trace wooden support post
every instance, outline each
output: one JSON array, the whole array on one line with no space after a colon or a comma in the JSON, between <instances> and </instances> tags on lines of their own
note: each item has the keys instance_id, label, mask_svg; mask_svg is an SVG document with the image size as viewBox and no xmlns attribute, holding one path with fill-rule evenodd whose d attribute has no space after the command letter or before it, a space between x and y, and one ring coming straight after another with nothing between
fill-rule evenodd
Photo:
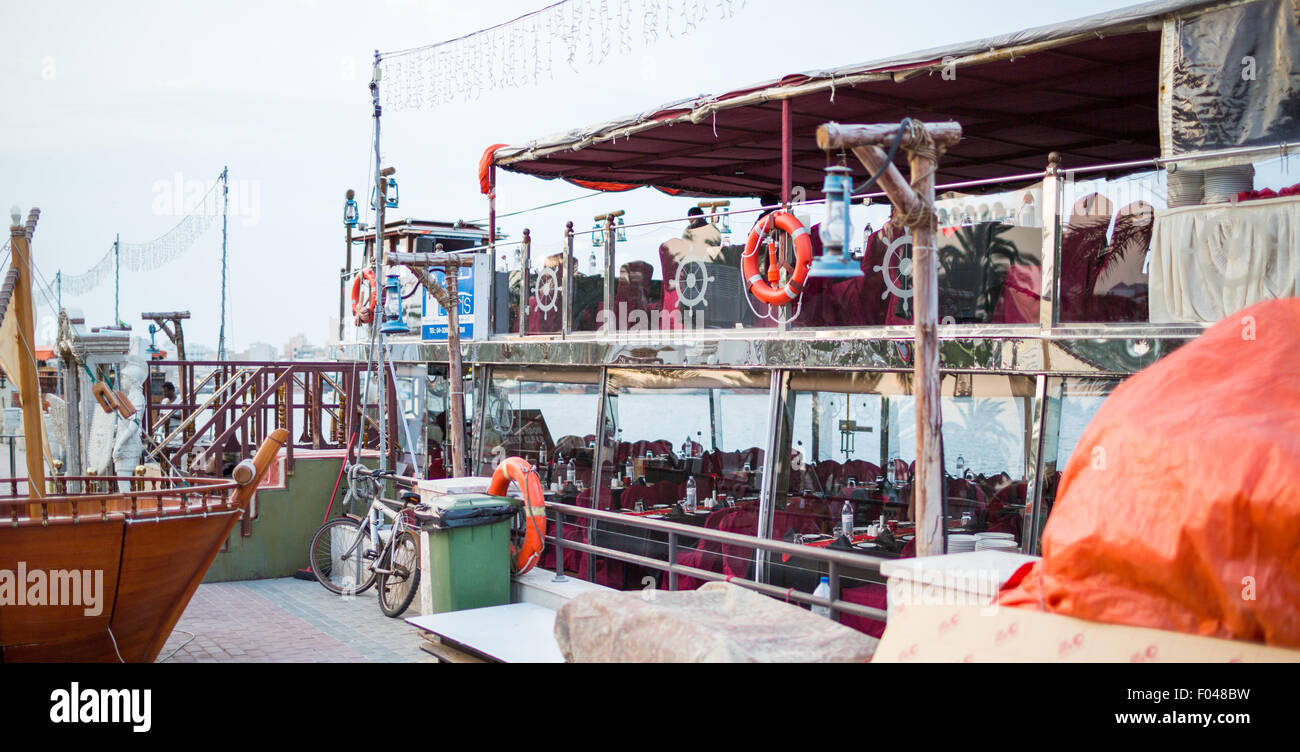
<instances>
[{"instance_id":1,"label":"wooden support post","mask_svg":"<svg viewBox=\"0 0 1300 752\"><path fill-rule=\"evenodd\" d=\"M619 329L618 312L614 310L614 303L616 299L616 278L615 274L616 264L615 256L616 246L616 230L615 219L625 214L623 209L595 216L595 222L604 222L604 270L602 302L607 324L612 321L614 330Z\"/></svg>"},{"instance_id":2,"label":"wooden support post","mask_svg":"<svg viewBox=\"0 0 1300 752\"><path fill-rule=\"evenodd\" d=\"M463 381L459 324L458 270L456 266L448 266L445 276L450 305L446 307L448 315L448 330L447 345L448 349L449 409L447 427L451 442L452 466L452 477L462 477L465 471L465 447Z\"/></svg>"},{"instance_id":3,"label":"wooden support post","mask_svg":"<svg viewBox=\"0 0 1300 752\"><path fill-rule=\"evenodd\" d=\"M914 309L914 383L917 453L914 492L918 556L943 554L946 546L943 506L942 425L937 331L938 293L936 238L938 231L934 210L934 178L940 153L961 139L961 126L953 122L929 124L912 121L901 132L900 144L908 153L912 181L906 181L893 164L887 164L887 155L879 146L892 141L901 131L897 124L859 125L824 124L817 131L817 145L825 150L850 148L872 175L884 167L878 182L912 234Z\"/></svg>"},{"instance_id":4,"label":"wooden support post","mask_svg":"<svg viewBox=\"0 0 1300 752\"><path fill-rule=\"evenodd\" d=\"M26 445L26 462L28 473L28 492L32 498L42 498L45 494L43 419L40 390L34 357L34 320L31 252L28 239L34 228L39 209L31 209L26 228L18 223L22 216L15 214L10 229L11 234L12 266L18 271L12 297L19 339L18 350L17 379L21 394L21 407ZM32 505L28 513L34 518L40 518L40 506Z\"/></svg>"}]
</instances>

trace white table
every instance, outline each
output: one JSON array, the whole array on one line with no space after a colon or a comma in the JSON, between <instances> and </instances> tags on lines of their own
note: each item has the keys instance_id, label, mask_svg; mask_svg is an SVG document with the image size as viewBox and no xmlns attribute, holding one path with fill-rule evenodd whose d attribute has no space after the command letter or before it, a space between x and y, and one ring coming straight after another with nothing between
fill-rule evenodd
<instances>
[{"instance_id":1,"label":"white table","mask_svg":"<svg viewBox=\"0 0 1300 752\"><path fill-rule=\"evenodd\" d=\"M501 662L563 663L564 659L554 637L555 611L529 603L516 603L506 605L410 617L405 621L419 628L437 635L445 641L463 646L473 652Z\"/></svg>"}]
</instances>

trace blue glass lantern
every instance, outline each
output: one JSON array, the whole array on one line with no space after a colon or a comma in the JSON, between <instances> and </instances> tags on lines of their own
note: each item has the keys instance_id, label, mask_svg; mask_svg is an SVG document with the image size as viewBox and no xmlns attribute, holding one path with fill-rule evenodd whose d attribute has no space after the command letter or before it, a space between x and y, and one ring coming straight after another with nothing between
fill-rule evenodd
<instances>
[{"instance_id":1,"label":"blue glass lantern","mask_svg":"<svg viewBox=\"0 0 1300 752\"><path fill-rule=\"evenodd\" d=\"M384 319L379 331L385 334L407 334L411 331L409 327L404 321L402 315L402 297L400 281L398 275L390 274L385 277L383 313Z\"/></svg>"},{"instance_id":2,"label":"blue glass lantern","mask_svg":"<svg viewBox=\"0 0 1300 752\"><path fill-rule=\"evenodd\" d=\"M616 233L616 242L622 242L627 240L627 234L626 229L624 226L624 220L621 216L615 219L617 228Z\"/></svg>"},{"instance_id":3,"label":"blue glass lantern","mask_svg":"<svg viewBox=\"0 0 1300 752\"><path fill-rule=\"evenodd\" d=\"M597 222L594 226L591 234L593 247L599 247L604 245L605 239L603 227L602 223Z\"/></svg>"},{"instance_id":4,"label":"blue glass lantern","mask_svg":"<svg viewBox=\"0 0 1300 752\"><path fill-rule=\"evenodd\" d=\"M354 192L350 190L347 193L347 198L345 202L344 213L343 217L345 226L354 227L357 225L359 218L359 211L358 206L354 198Z\"/></svg>"},{"instance_id":5,"label":"blue glass lantern","mask_svg":"<svg viewBox=\"0 0 1300 752\"><path fill-rule=\"evenodd\" d=\"M388 208L398 208L399 204L399 191L396 179L388 176L387 180L385 206ZM377 186L372 189L372 193L370 205L372 210L377 208Z\"/></svg>"},{"instance_id":6,"label":"blue glass lantern","mask_svg":"<svg viewBox=\"0 0 1300 752\"><path fill-rule=\"evenodd\" d=\"M820 226L820 236L823 247L823 254L813 260L808 276L841 279L864 276L860 266L852 260L848 241L851 235L851 224L850 209L852 190L852 174L847 167L840 165L827 166L823 189L826 205L826 215Z\"/></svg>"}]
</instances>

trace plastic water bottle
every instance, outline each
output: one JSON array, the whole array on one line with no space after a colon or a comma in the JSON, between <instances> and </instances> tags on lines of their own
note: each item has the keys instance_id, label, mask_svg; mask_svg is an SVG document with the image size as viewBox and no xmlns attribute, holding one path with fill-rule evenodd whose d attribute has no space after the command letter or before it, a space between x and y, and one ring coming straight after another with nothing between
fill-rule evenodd
<instances>
[{"instance_id":1,"label":"plastic water bottle","mask_svg":"<svg viewBox=\"0 0 1300 752\"><path fill-rule=\"evenodd\" d=\"M841 520L841 525L844 531L845 536L851 540L853 536L854 518L854 514L852 504L847 501L842 505Z\"/></svg>"},{"instance_id":2,"label":"plastic water bottle","mask_svg":"<svg viewBox=\"0 0 1300 752\"><path fill-rule=\"evenodd\" d=\"M635 473L633 460L629 457L626 462L625 467L625 476L628 480L629 485L635 480Z\"/></svg>"},{"instance_id":3,"label":"plastic water bottle","mask_svg":"<svg viewBox=\"0 0 1300 752\"><path fill-rule=\"evenodd\" d=\"M687 512L692 512L695 510L697 501L697 489L694 476L688 478L685 489L685 508Z\"/></svg>"},{"instance_id":4,"label":"plastic water bottle","mask_svg":"<svg viewBox=\"0 0 1300 752\"><path fill-rule=\"evenodd\" d=\"M576 466L573 459L570 459L567 464L566 479L567 483L574 484L576 480Z\"/></svg>"},{"instance_id":5,"label":"plastic water bottle","mask_svg":"<svg viewBox=\"0 0 1300 752\"><path fill-rule=\"evenodd\" d=\"M683 459L689 458L692 454L692 443L688 433L684 441L682 447L681 455Z\"/></svg>"},{"instance_id":6,"label":"plastic water bottle","mask_svg":"<svg viewBox=\"0 0 1300 752\"><path fill-rule=\"evenodd\" d=\"M829 599L831 595L828 576L822 576L817 587L813 592L813 596L823 598ZM830 607L813 604L811 608L812 613L823 617L830 618Z\"/></svg>"}]
</instances>

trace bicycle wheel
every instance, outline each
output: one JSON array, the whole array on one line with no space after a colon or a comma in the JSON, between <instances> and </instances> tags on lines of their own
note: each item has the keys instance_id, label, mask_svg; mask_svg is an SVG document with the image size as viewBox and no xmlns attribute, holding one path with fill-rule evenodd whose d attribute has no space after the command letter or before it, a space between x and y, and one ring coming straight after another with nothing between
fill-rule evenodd
<instances>
[{"instance_id":1,"label":"bicycle wheel","mask_svg":"<svg viewBox=\"0 0 1300 752\"><path fill-rule=\"evenodd\" d=\"M384 564L380 569L391 570L390 574L379 574L378 579L378 591L380 608L385 615L391 617L400 616L410 605L418 589L420 574L418 540L411 532L402 532L384 557Z\"/></svg>"},{"instance_id":2,"label":"bicycle wheel","mask_svg":"<svg viewBox=\"0 0 1300 752\"><path fill-rule=\"evenodd\" d=\"M368 536L362 536L360 522L350 517L340 517L329 521L320 527L313 537L309 548L309 561L311 570L318 580L326 589L338 594L357 594L365 591L375 582L376 576L374 565L375 556L366 554L374 551L375 547Z\"/></svg>"}]
</instances>

